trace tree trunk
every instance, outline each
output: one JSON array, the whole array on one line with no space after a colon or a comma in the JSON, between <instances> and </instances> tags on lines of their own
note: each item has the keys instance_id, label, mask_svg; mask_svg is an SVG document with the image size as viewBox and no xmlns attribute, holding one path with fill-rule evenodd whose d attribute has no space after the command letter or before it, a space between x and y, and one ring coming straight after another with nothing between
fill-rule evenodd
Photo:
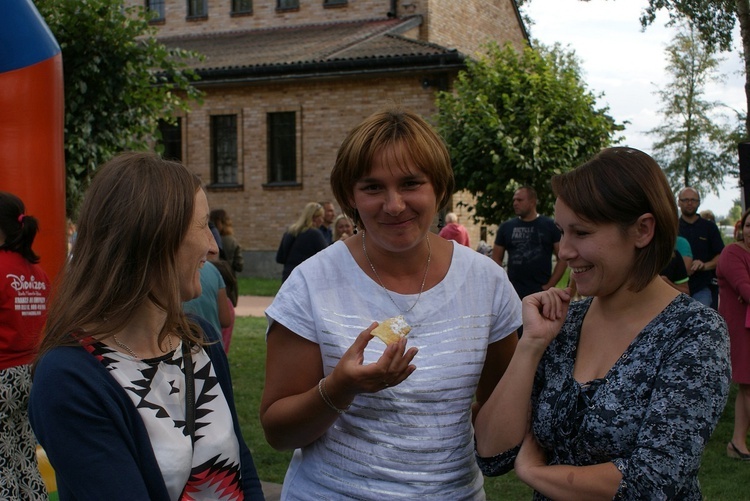
<instances>
[{"instance_id":1,"label":"tree trunk","mask_svg":"<svg viewBox=\"0 0 750 501\"><path fill-rule=\"evenodd\" d=\"M738 21L739 21L742 45L742 50L745 69L746 116L745 125L746 123L746 138L750 138L750 0L735 0Z\"/></svg>"}]
</instances>

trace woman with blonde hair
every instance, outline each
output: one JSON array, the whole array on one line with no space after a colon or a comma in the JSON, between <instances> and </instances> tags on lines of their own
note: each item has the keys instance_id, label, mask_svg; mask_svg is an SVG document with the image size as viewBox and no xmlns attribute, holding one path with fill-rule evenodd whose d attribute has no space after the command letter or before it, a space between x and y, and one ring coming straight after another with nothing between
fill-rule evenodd
<instances>
[{"instance_id":1,"label":"woman with blonde hair","mask_svg":"<svg viewBox=\"0 0 750 501\"><path fill-rule=\"evenodd\" d=\"M309 202L303 209L298 218L283 235L276 256L276 262L284 265L282 276L282 282L286 281L294 268L318 252L326 248L327 244L323 235L319 229L323 222L324 209L319 203Z\"/></svg>"},{"instance_id":2,"label":"woman with blonde hair","mask_svg":"<svg viewBox=\"0 0 750 501\"><path fill-rule=\"evenodd\" d=\"M353 224L351 220L347 215L343 214L339 214L335 219L333 224L334 230L333 237L333 241L344 240L348 238L354 234L354 228Z\"/></svg>"}]
</instances>

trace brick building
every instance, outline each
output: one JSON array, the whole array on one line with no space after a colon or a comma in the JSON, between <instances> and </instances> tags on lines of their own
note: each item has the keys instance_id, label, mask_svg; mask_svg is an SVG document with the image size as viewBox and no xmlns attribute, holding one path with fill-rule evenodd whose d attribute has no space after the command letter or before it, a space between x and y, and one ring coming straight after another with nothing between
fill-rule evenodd
<instances>
[{"instance_id":1,"label":"brick building","mask_svg":"<svg viewBox=\"0 0 750 501\"><path fill-rule=\"evenodd\" d=\"M167 155L177 157L203 178L211 208L226 208L233 221L235 235L245 250L246 275L280 277L280 266L273 261L283 230L296 219L305 202L332 200L328 177L339 145L349 130L369 114L395 103L430 118L436 114L435 91L448 89L467 58L478 52L489 40L521 46L528 40L515 0L223 0L125 0L132 5L144 5L157 13L158 37L165 45L193 50L206 57L191 64L202 77L198 85L205 93L204 101L178 120L178 125L162 127ZM480 240L480 227L469 226L473 245ZM460 206L455 209L464 224L470 222ZM465 195L455 195L454 205Z\"/></svg>"}]
</instances>

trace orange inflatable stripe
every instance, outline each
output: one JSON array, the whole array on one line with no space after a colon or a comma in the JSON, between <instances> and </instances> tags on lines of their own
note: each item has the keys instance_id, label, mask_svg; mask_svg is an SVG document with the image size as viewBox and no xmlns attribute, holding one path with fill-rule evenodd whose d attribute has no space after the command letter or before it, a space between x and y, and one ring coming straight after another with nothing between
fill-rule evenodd
<instances>
[{"instance_id":1,"label":"orange inflatable stripe","mask_svg":"<svg viewBox=\"0 0 750 501\"><path fill-rule=\"evenodd\" d=\"M21 69L0 73L0 169L0 190L14 193L24 201L27 213L39 218L40 230L32 247L41 258L40 264L53 281L66 260L67 246L65 207L64 108L62 57L59 53L53 57Z\"/></svg>"}]
</instances>

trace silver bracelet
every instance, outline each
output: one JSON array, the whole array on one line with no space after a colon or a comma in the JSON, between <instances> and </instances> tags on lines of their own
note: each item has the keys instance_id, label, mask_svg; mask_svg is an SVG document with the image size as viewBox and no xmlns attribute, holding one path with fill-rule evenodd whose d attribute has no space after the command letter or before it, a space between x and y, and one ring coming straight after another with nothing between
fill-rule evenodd
<instances>
[{"instance_id":1,"label":"silver bracelet","mask_svg":"<svg viewBox=\"0 0 750 501\"><path fill-rule=\"evenodd\" d=\"M325 388L325 384L326 376L319 381L318 386L319 393L321 397L328 407L333 410L339 414L343 414L347 412L350 407L350 404L344 409L340 409L334 405L328 396Z\"/></svg>"}]
</instances>

